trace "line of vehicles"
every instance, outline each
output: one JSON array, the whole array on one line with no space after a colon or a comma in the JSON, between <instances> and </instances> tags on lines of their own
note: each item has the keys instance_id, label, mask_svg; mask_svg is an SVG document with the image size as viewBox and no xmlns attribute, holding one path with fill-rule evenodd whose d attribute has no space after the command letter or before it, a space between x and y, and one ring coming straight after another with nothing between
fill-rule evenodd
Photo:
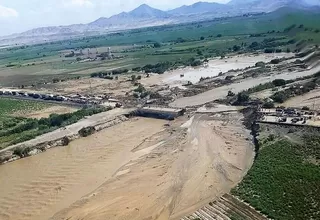
<instances>
[{"instance_id":1,"label":"line of vehicles","mask_svg":"<svg viewBox=\"0 0 320 220\"><path fill-rule=\"evenodd\" d=\"M104 97L86 97L79 94L67 96L58 95L50 94L45 94L28 92L20 91L0 90L0 96L11 96L17 98L30 99L34 99L47 101L64 102L87 105L94 104L99 104L103 101Z\"/></svg>"}]
</instances>

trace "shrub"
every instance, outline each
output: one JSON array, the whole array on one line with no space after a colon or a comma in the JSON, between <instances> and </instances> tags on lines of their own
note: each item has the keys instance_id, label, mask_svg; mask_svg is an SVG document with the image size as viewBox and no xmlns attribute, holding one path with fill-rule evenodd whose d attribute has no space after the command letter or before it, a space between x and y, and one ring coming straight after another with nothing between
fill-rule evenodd
<instances>
[{"instance_id":1,"label":"shrub","mask_svg":"<svg viewBox=\"0 0 320 220\"><path fill-rule=\"evenodd\" d=\"M273 48L267 48L263 51L266 53L274 53L275 51L275 49Z\"/></svg>"},{"instance_id":2,"label":"shrub","mask_svg":"<svg viewBox=\"0 0 320 220\"><path fill-rule=\"evenodd\" d=\"M142 68L140 67L134 67L136 68L132 68L132 71L138 72L142 71Z\"/></svg>"},{"instance_id":3,"label":"shrub","mask_svg":"<svg viewBox=\"0 0 320 220\"><path fill-rule=\"evenodd\" d=\"M138 93L142 93L146 91L146 90L143 85L139 84L138 89L137 87L134 91Z\"/></svg>"},{"instance_id":4,"label":"shrub","mask_svg":"<svg viewBox=\"0 0 320 220\"><path fill-rule=\"evenodd\" d=\"M277 79L272 82L276 87L277 87L281 86L286 85L286 81L283 79Z\"/></svg>"},{"instance_id":5,"label":"shrub","mask_svg":"<svg viewBox=\"0 0 320 220\"><path fill-rule=\"evenodd\" d=\"M272 61L271 59L271 64L278 64L282 61L279 59L273 59Z\"/></svg>"},{"instance_id":6,"label":"shrub","mask_svg":"<svg viewBox=\"0 0 320 220\"><path fill-rule=\"evenodd\" d=\"M290 96L288 95L289 94L283 91L279 91L281 92L278 92L271 96L271 99L278 103L282 103L287 100Z\"/></svg>"},{"instance_id":7,"label":"shrub","mask_svg":"<svg viewBox=\"0 0 320 220\"><path fill-rule=\"evenodd\" d=\"M196 60L192 62L191 61L191 66L194 67L202 65L202 62L200 60Z\"/></svg>"},{"instance_id":8,"label":"shrub","mask_svg":"<svg viewBox=\"0 0 320 220\"><path fill-rule=\"evenodd\" d=\"M154 48L160 48L161 46L161 44L157 42L155 43L154 44Z\"/></svg>"},{"instance_id":9,"label":"shrub","mask_svg":"<svg viewBox=\"0 0 320 220\"><path fill-rule=\"evenodd\" d=\"M265 67L266 64L264 62L260 61L261 62L258 62L254 65L257 67Z\"/></svg>"},{"instance_id":10,"label":"shrub","mask_svg":"<svg viewBox=\"0 0 320 220\"><path fill-rule=\"evenodd\" d=\"M233 51L236 52L240 50L241 48L241 46L235 45L233 47Z\"/></svg>"},{"instance_id":11,"label":"shrub","mask_svg":"<svg viewBox=\"0 0 320 220\"><path fill-rule=\"evenodd\" d=\"M248 94L245 92L240 92L239 94L238 92L236 104L240 104L239 105L244 103L250 100L248 99L250 98Z\"/></svg>"},{"instance_id":12,"label":"shrub","mask_svg":"<svg viewBox=\"0 0 320 220\"><path fill-rule=\"evenodd\" d=\"M263 108L268 108L266 109L275 108L275 106L273 102L267 102L263 104Z\"/></svg>"},{"instance_id":13,"label":"shrub","mask_svg":"<svg viewBox=\"0 0 320 220\"><path fill-rule=\"evenodd\" d=\"M231 97L235 96L235 93L231 92L233 91L228 91L228 95L226 96Z\"/></svg>"},{"instance_id":14,"label":"shrub","mask_svg":"<svg viewBox=\"0 0 320 220\"><path fill-rule=\"evenodd\" d=\"M79 135L82 137L86 137L91 135L96 131L94 127L93 128L92 126L83 128L79 131Z\"/></svg>"}]
</instances>

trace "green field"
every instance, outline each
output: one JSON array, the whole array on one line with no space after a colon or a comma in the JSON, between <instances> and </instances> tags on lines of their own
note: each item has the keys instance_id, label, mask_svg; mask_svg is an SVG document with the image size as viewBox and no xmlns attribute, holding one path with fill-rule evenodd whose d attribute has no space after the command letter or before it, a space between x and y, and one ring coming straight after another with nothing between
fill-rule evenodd
<instances>
[{"instance_id":1,"label":"green field","mask_svg":"<svg viewBox=\"0 0 320 220\"><path fill-rule=\"evenodd\" d=\"M255 208L272 219L286 220L301 219L320 219L320 169L319 165L320 159L320 136L316 135L307 135L303 137L303 141L299 144L283 139L278 139L271 135L266 140L261 143L261 149L252 168L242 182L232 193L250 204Z\"/></svg>"},{"instance_id":2,"label":"green field","mask_svg":"<svg viewBox=\"0 0 320 220\"><path fill-rule=\"evenodd\" d=\"M33 119L30 119L19 117L13 116L18 113L28 113L46 108L50 106L49 104L39 102L31 101L17 100L4 98L0 98L0 149L15 143L23 140L36 131L27 130L17 133L8 134L9 130L22 126L23 126Z\"/></svg>"},{"instance_id":3,"label":"green field","mask_svg":"<svg viewBox=\"0 0 320 220\"><path fill-rule=\"evenodd\" d=\"M289 9L282 9L272 13L257 15L250 17L223 18L207 21L184 24L144 28L105 35L85 37L81 38L35 45L17 47L0 50L0 86L17 86L51 82L54 77L65 78L70 75L86 76L98 71L110 71L114 69L131 69L135 67L142 67L148 64L153 64L170 61L172 66L188 65L190 59L202 60L206 58L219 56L235 52L241 53L259 50L272 47L285 51L289 50L293 51L309 45L320 44L320 22L320 13L300 11ZM85 62L75 62L77 57L66 58L65 54L71 50L76 52L83 48L83 52L90 48L94 51L96 47L101 52L106 51L106 47L111 47L115 56L122 59ZM154 43L160 43L161 47L154 47ZM251 43L258 43L254 48ZM235 45L239 47L235 50Z\"/></svg>"},{"instance_id":4,"label":"green field","mask_svg":"<svg viewBox=\"0 0 320 220\"><path fill-rule=\"evenodd\" d=\"M16 100L10 99L0 98L0 150L8 146L23 142L34 138L42 134L47 133L60 127L66 126L74 123L87 116L99 113L103 111L110 110L103 108L94 108L82 109L72 113L62 114L63 115L52 114L49 118L35 119L31 118L17 117L13 115L23 112L28 113L46 108L52 105L34 101Z\"/></svg>"},{"instance_id":5,"label":"green field","mask_svg":"<svg viewBox=\"0 0 320 220\"><path fill-rule=\"evenodd\" d=\"M4 98L0 98L0 118L5 118L16 113L21 111L26 112L38 111L42 109L46 108L50 106L50 104L40 102L23 100L19 100Z\"/></svg>"}]
</instances>

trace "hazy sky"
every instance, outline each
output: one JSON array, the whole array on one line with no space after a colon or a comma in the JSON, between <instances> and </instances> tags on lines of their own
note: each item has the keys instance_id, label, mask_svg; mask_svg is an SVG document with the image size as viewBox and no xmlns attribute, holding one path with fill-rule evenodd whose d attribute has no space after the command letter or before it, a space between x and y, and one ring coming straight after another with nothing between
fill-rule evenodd
<instances>
[{"instance_id":1,"label":"hazy sky","mask_svg":"<svg viewBox=\"0 0 320 220\"><path fill-rule=\"evenodd\" d=\"M129 11L142 4L145 3L149 5L163 10L170 9L186 4L187 6L200 0L0 0L0 36L23 31L37 27L57 25L62 25L78 23L88 23L100 17L107 17L123 11ZM209 2L216 2L225 3L230 0L206 0Z\"/></svg>"}]
</instances>

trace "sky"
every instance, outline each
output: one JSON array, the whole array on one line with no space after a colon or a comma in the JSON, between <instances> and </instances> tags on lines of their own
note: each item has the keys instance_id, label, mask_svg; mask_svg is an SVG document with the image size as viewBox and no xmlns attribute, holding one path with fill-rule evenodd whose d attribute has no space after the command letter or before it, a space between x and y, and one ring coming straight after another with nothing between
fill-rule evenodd
<instances>
[{"instance_id":1,"label":"sky","mask_svg":"<svg viewBox=\"0 0 320 220\"><path fill-rule=\"evenodd\" d=\"M144 3L156 8L163 10L172 9L184 5L190 5L200 0L0 0L0 36L16 33L39 27L74 24L91 22L101 17L108 17L123 11L129 11ZM207 0L207 2L214 2L225 3L230 0Z\"/></svg>"}]
</instances>

